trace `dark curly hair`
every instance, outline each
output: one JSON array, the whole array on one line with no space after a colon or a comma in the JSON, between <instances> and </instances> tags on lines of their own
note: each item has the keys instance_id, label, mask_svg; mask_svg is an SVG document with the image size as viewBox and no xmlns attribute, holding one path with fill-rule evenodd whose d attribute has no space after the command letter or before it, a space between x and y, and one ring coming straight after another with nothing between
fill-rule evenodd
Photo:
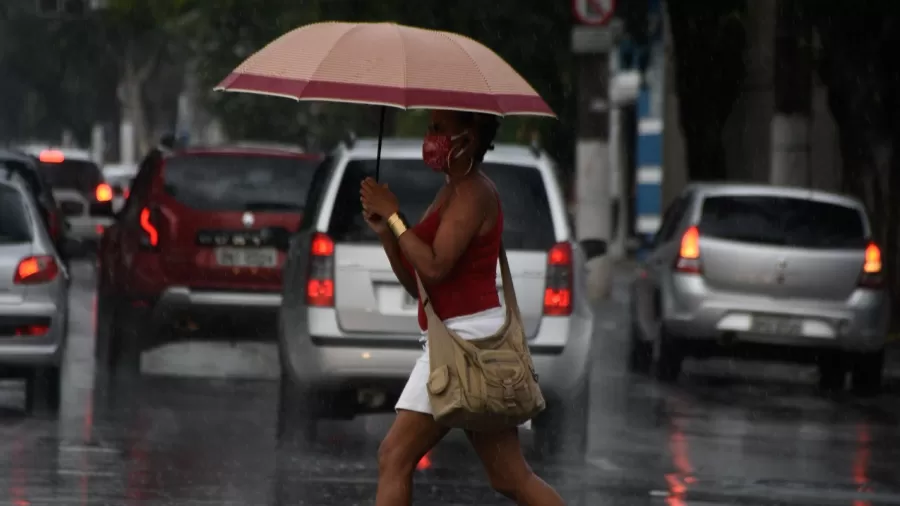
<instances>
[{"instance_id":1,"label":"dark curly hair","mask_svg":"<svg viewBox=\"0 0 900 506\"><path fill-rule=\"evenodd\" d=\"M493 143L500 125L499 117L494 115L470 112L459 112L458 117L461 125L465 127L474 129L478 144L477 149L474 154L474 161L478 163L482 162L487 151L494 148Z\"/></svg>"}]
</instances>

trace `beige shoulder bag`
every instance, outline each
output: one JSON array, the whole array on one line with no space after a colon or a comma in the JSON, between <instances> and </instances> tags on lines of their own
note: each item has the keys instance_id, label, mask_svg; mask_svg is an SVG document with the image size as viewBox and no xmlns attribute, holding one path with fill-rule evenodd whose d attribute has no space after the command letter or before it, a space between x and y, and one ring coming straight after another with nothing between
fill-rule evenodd
<instances>
[{"instance_id":1,"label":"beige shoulder bag","mask_svg":"<svg viewBox=\"0 0 900 506\"><path fill-rule=\"evenodd\" d=\"M499 258L506 311L506 321L500 330L494 335L474 340L465 340L449 329L435 313L421 280L417 276L418 288L427 315L429 357L431 369L427 387L435 420L446 426L476 431L488 431L514 427L531 419L545 408L545 401L538 384L519 309L504 247L501 245Z\"/></svg>"}]
</instances>

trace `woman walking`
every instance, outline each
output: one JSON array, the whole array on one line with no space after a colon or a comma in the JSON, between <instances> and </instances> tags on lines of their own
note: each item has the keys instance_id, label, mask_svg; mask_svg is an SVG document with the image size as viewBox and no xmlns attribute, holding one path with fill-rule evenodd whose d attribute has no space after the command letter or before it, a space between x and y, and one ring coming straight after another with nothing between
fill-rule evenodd
<instances>
[{"instance_id":1,"label":"woman walking","mask_svg":"<svg viewBox=\"0 0 900 506\"><path fill-rule=\"evenodd\" d=\"M503 228L503 215L496 187L480 169L485 153L490 149L499 125L497 116L465 112L437 110L432 112L431 123L423 145L423 160L429 167L446 175L446 182L418 224L408 229L399 216L399 203L388 187L368 178L361 184L361 201L365 220L379 236L396 276L409 293L418 298L416 271L427 289L433 309L446 325L464 339L477 339L495 334L504 324L506 315L496 290L496 272ZM430 369L427 350L418 360L396 406L397 416L379 450L379 478L376 506L405 506L411 504L412 478L417 462L450 431L433 419L427 387ZM466 432L467 436L486 469L492 487L521 506L558 506L564 504L559 495L530 469L522 453L516 427L493 432ZM427 319L420 299L419 304L419 323L424 333L427 329Z\"/></svg>"}]
</instances>

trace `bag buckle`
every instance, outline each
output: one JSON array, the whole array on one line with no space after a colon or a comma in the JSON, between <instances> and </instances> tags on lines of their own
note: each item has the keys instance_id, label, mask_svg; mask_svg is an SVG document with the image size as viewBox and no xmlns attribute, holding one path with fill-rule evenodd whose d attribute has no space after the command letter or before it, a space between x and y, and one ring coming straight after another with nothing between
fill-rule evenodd
<instances>
[{"instance_id":1,"label":"bag buckle","mask_svg":"<svg viewBox=\"0 0 900 506\"><path fill-rule=\"evenodd\" d=\"M504 399L508 407L516 407L515 397L515 393L514 389L512 385L512 380L507 378L503 380L504 388Z\"/></svg>"}]
</instances>

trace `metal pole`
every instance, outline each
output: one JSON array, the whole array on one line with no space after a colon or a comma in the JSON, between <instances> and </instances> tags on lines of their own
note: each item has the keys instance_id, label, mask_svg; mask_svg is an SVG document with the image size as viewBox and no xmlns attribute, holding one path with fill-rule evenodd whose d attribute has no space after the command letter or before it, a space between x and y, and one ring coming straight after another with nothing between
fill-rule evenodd
<instances>
[{"instance_id":1,"label":"metal pole","mask_svg":"<svg viewBox=\"0 0 900 506\"><path fill-rule=\"evenodd\" d=\"M382 149L382 144L384 133L386 110L386 106L381 106L380 110L379 131L378 137L377 152L375 172L375 180L379 182L380 170L381 155Z\"/></svg>"}]
</instances>

